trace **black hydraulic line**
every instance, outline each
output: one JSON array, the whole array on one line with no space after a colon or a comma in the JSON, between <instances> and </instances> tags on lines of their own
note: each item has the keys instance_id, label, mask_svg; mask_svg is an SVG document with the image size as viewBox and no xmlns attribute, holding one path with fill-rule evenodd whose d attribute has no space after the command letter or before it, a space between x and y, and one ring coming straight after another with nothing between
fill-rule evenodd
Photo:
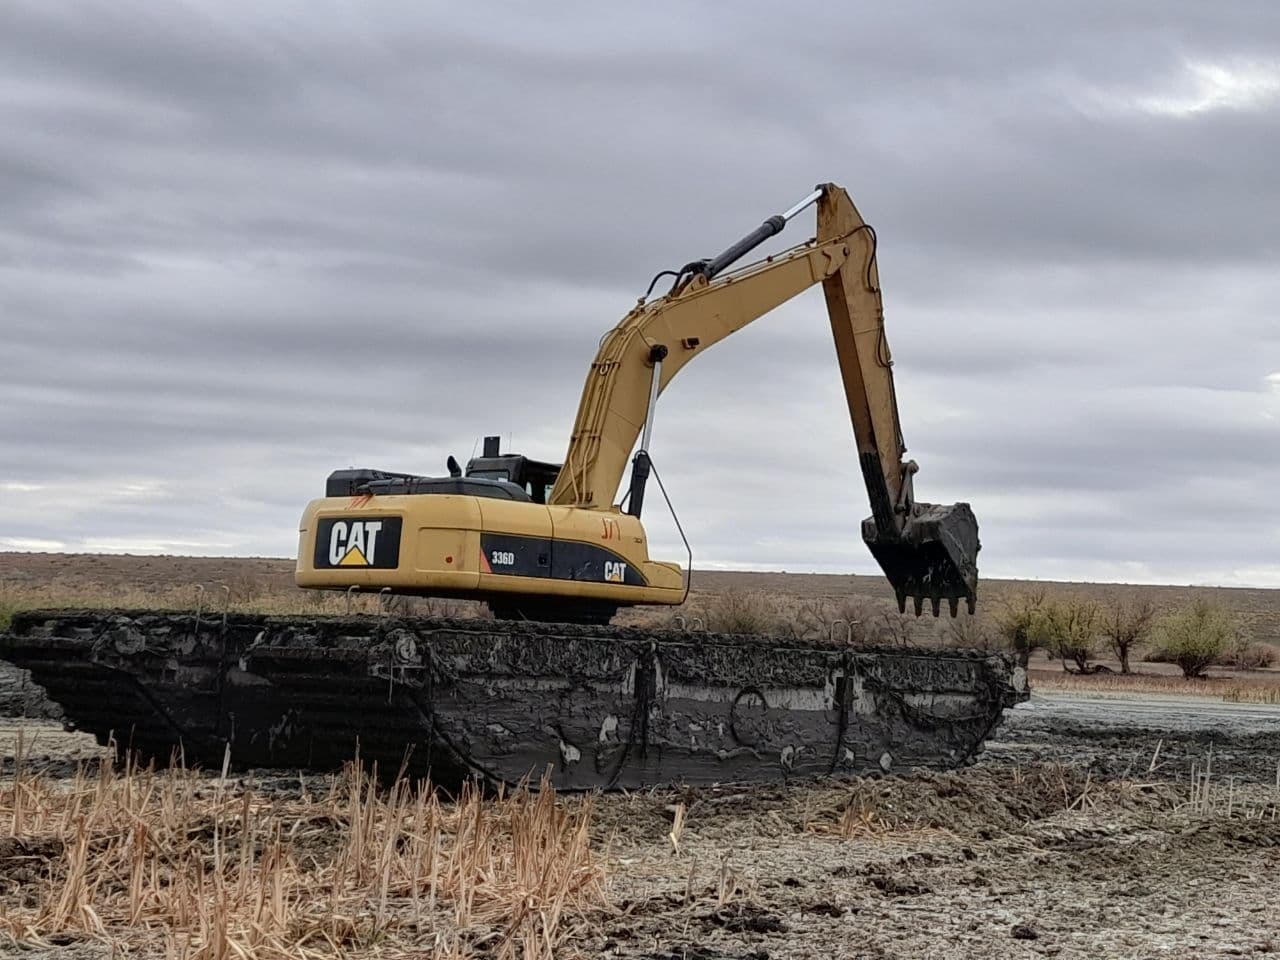
<instances>
[{"instance_id":1,"label":"black hydraulic line","mask_svg":"<svg viewBox=\"0 0 1280 960\"><path fill-rule=\"evenodd\" d=\"M678 271L668 270L663 270L655 275L641 300L647 300L651 294L659 279L665 276L673 276L678 284L680 277Z\"/></svg>"},{"instance_id":2,"label":"black hydraulic line","mask_svg":"<svg viewBox=\"0 0 1280 960\"><path fill-rule=\"evenodd\" d=\"M649 466L658 484L670 513L685 546L687 557L687 572L684 595L681 601L682 605L687 599L691 588L692 574L692 551L689 542L657 470L650 461Z\"/></svg>"}]
</instances>

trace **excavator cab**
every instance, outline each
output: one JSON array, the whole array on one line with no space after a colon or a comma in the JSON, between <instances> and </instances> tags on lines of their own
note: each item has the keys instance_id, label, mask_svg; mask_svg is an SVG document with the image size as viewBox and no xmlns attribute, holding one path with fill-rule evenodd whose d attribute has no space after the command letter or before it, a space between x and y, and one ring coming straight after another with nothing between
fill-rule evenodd
<instances>
[{"instance_id":1,"label":"excavator cab","mask_svg":"<svg viewBox=\"0 0 1280 960\"><path fill-rule=\"evenodd\" d=\"M520 454L500 454L500 438L496 436L486 436L481 456L468 461L465 477L501 481L513 484L524 489L534 503L545 504L560 472L560 465L531 459Z\"/></svg>"}]
</instances>

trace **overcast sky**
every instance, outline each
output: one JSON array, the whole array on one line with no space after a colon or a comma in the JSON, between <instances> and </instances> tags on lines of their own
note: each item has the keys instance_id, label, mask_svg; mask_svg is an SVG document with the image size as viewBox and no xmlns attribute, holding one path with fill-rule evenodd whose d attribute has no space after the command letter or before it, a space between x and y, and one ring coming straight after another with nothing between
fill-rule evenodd
<instances>
[{"instance_id":1,"label":"overcast sky","mask_svg":"<svg viewBox=\"0 0 1280 960\"><path fill-rule=\"evenodd\" d=\"M981 524L985 576L1280 586L1280 8L1264 2L869 4L580 4L3 2L0 15L0 548L292 556L299 513L334 468L358 465L439 474L450 452L465 460L485 433L501 433L518 452L559 461L597 339L630 308L655 271L715 253L825 180L843 184L880 235L879 262L904 430L921 500L971 502ZM874 573L858 529L867 508L820 292L810 291L692 363L661 399L652 452L702 566ZM649 497L654 556L683 559L657 495ZM812 235L811 211L796 219L774 248Z\"/></svg>"}]
</instances>

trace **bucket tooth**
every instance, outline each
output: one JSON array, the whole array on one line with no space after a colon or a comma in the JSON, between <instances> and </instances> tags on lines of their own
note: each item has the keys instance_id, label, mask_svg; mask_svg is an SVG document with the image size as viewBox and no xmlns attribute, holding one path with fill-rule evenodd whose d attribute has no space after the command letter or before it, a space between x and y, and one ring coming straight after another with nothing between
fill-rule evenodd
<instances>
[{"instance_id":1,"label":"bucket tooth","mask_svg":"<svg viewBox=\"0 0 1280 960\"><path fill-rule=\"evenodd\" d=\"M905 597L912 597L916 616L922 615L924 600L928 600L934 616L940 615L942 600L946 599L953 616L958 613L958 601L963 598L972 614L976 605L977 571L977 555L980 549L977 521L968 503L945 505L917 503L900 533L883 534L871 517L863 522L863 538L891 584L899 601L900 612L905 612Z\"/></svg>"}]
</instances>

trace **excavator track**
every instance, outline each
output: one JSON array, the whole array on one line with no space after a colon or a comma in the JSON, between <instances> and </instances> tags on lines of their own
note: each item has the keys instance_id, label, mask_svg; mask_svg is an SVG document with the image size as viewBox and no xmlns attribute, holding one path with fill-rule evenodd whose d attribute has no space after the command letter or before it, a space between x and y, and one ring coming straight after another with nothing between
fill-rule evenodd
<instances>
[{"instance_id":1,"label":"excavator track","mask_svg":"<svg viewBox=\"0 0 1280 960\"><path fill-rule=\"evenodd\" d=\"M0 658L27 669L63 711L66 724L149 759L220 768L227 753L234 768L335 769L354 757L453 789L468 777L509 784L548 772L556 788L573 790L735 782L779 782L827 776L957 766L973 758L1006 709L1027 697L1025 676L1006 656L981 652L821 645L772 638L531 622L370 617L216 617L160 612L34 611L15 615L9 633L0 635Z\"/></svg>"}]
</instances>

